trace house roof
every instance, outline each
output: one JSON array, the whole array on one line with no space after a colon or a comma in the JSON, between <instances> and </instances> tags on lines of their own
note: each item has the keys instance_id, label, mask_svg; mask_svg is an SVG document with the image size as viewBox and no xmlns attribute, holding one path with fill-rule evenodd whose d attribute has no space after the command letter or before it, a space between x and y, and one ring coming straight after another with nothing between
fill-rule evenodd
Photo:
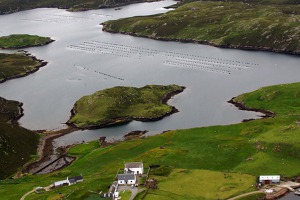
<instances>
[{"instance_id":1,"label":"house roof","mask_svg":"<svg viewBox=\"0 0 300 200\"><path fill-rule=\"evenodd\" d=\"M80 180L83 180L83 176L79 175L81 176L76 176L68 178L70 181L70 179L74 179L76 182Z\"/></svg>"},{"instance_id":2,"label":"house roof","mask_svg":"<svg viewBox=\"0 0 300 200\"><path fill-rule=\"evenodd\" d=\"M125 163L125 168L143 168L143 163L141 162L132 162L128 163Z\"/></svg>"},{"instance_id":3,"label":"house roof","mask_svg":"<svg viewBox=\"0 0 300 200\"><path fill-rule=\"evenodd\" d=\"M135 175L133 174L118 174L117 178L119 179L117 180L122 180L126 181L131 180L135 180Z\"/></svg>"},{"instance_id":4,"label":"house roof","mask_svg":"<svg viewBox=\"0 0 300 200\"><path fill-rule=\"evenodd\" d=\"M280 175L261 175L259 178L260 181L267 180L280 180Z\"/></svg>"}]
</instances>

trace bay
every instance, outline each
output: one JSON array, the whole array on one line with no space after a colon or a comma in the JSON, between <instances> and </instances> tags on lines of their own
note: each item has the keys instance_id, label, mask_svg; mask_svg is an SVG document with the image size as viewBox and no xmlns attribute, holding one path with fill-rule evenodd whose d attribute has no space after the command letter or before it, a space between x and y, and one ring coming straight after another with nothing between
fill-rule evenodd
<instances>
[{"instance_id":1,"label":"bay","mask_svg":"<svg viewBox=\"0 0 300 200\"><path fill-rule=\"evenodd\" d=\"M70 118L70 111L76 101L83 96L91 94L96 91L121 85L139 87L149 84L175 84L186 86L186 91L172 98L169 103L177 108L179 112L156 122L133 122L120 126L93 130L77 131L54 140L55 146L60 146L98 139L101 135L113 140L119 140L125 134L133 130L150 130L149 135L160 133L166 130L230 124L238 123L245 119L260 118L260 113L241 111L227 102L233 97L243 93L252 91L264 86L296 82L299 81L300 68L299 64L300 58L296 56L267 52L230 49L223 49L205 45L161 41L103 32L100 24L105 21L126 17L156 14L169 11L163 7L176 3L174 1L160 1L162 2L143 3L124 6L117 10L113 8L80 12L69 12L64 10L43 8L26 11L0 16L0 35L6 35L20 33L34 34L54 38L55 42L43 47L26 48L25 50L37 57L49 63L37 72L26 77L8 81L0 85L0 97L17 100L24 103L24 116L20 120L20 124L28 129L37 130L44 129L51 130L60 129L66 127L65 122ZM1 52L16 52L6 50Z\"/></svg>"}]
</instances>

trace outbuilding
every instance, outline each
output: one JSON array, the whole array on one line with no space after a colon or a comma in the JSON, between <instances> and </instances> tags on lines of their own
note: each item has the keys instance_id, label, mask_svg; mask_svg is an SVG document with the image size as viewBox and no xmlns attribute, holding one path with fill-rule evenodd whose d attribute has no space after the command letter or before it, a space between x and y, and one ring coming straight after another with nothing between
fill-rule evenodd
<instances>
[{"instance_id":1,"label":"outbuilding","mask_svg":"<svg viewBox=\"0 0 300 200\"><path fill-rule=\"evenodd\" d=\"M260 176L259 177L259 183L263 184L267 184L280 183L280 175L262 175Z\"/></svg>"},{"instance_id":2,"label":"outbuilding","mask_svg":"<svg viewBox=\"0 0 300 200\"><path fill-rule=\"evenodd\" d=\"M133 173L131 174L118 174L117 178L118 180L118 184L122 185L131 184L135 184L136 182L136 177Z\"/></svg>"},{"instance_id":3,"label":"outbuilding","mask_svg":"<svg viewBox=\"0 0 300 200\"><path fill-rule=\"evenodd\" d=\"M125 163L125 165L124 169L125 173L141 174L145 173L144 172L143 163L141 162L132 162L128 163Z\"/></svg>"},{"instance_id":4,"label":"outbuilding","mask_svg":"<svg viewBox=\"0 0 300 200\"><path fill-rule=\"evenodd\" d=\"M53 183L53 184L55 188L58 187L65 186L69 186L70 184L69 180L61 180L63 181L58 181Z\"/></svg>"},{"instance_id":5,"label":"outbuilding","mask_svg":"<svg viewBox=\"0 0 300 200\"><path fill-rule=\"evenodd\" d=\"M74 176L76 177L71 177L66 179L68 180L70 185L75 184L79 182L83 182L83 176Z\"/></svg>"}]
</instances>

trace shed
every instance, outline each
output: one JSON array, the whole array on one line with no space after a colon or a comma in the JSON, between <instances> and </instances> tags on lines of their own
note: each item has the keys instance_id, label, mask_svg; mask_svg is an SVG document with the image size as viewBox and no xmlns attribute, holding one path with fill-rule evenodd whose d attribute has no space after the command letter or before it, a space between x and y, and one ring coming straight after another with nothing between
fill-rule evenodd
<instances>
[{"instance_id":1,"label":"shed","mask_svg":"<svg viewBox=\"0 0 300 200\"><path fill-rule=\"evenodd\" d=\"M137 174L143 174L144 170L143 172L144 168L143 170L143 163L141 162L132 162L128 163L125 163L124 171L127 172Z\"/></svg>"},{"instance_id":2,"label":"shed","mask_svg":"<svg viewBox=\"0 0 300 200\"><path fill-rule=\"evenodd\" d=\"M136 176L133 174L118 174L117 178L118 180L118 184L122 185L127 184L135 184L136 182Z\"/></svg>"},{"instance_id":3,"label":"shed","mask_svg":"<svg viewBox=\"0 0 300 200\"><path fill-rule=\"evenodd\" d=\"M259 176L259 183L263 184L267 184L278 183L280 182L280 175L263 175Z\"/></svg>"}]
</instances>

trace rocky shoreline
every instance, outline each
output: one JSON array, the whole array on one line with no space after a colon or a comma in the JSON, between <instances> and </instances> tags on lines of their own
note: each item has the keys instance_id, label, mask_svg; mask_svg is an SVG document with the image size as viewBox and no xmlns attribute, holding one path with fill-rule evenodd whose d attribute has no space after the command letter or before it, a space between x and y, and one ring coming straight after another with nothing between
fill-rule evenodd
<instances>
[{"instance_id":1,"label":"rocky shoreline","mask_svg":"<svg viewBox=\"0 0 300 200\"><path fill-rule=\"evenodd\" d=\"M160 120L177 112L179 111L173 106L171 106L171 110L163 115L151 118L143 117L121 117L113 119L108 120L100 124L95 125L91 125L83 127L80 127L76 126L76 124L70 122L66 122L67 125L71 127L83 130L86 129L97 129L111 126L115 126L128 123L134 120L139 121L145 122L156 121ZM171 92L167 94L163 97L161 101L162 103L167 105L168 100L172 97L184 91L185 87L182 86L181 89L174 91ZM71 111L71 113L70 120L76 113L76 104Z\"/></svg>"},{"instance_id":2,"label":"rocky shoreline","mask_svg":"<svg viewBox=\"0 0 300 200\"><path fill-rule=\"evenodd\" d=\"M168 38L151 36L146 35L142 35L132 32L116 31L110 30L105 27L106 26L105 22L100 24L100 25L104 25L103 26L102 30L105 32L112 33L116 33L134 36L136 37L140 37L144 38L153 39L161 41L172 41L186 43L193 43L197 44L208 45L221 48L238 49L242 50L255 51L262 51L278 53L282 53L292 55L300 55L300 52L296 52L288 51L284 50L274 49L270 47L250 46L237 46L229 44L223 45L216 44L206 40L202 41L191 39L184 39Z\"/></svg>"},{"instance_id":3,"label":"rocky shoreline","mask_svg":"<svg viewBox=\"0 0 300 200\"><path fill-rule=\"evenodd\" d=\"M27 71L23 74L16 75L0 80L0 83L3 83L9 80L10 80L23 77L27 76L31 74L32 74L37 71L42 67L47 65L49 63L42 60L38 59L34 56L30 54L25 51L24 51L25 53L23 54L29 57L35 61L37 61L41 63L32 70L31 71Z\"/></svg>"},{"instance_id":4,"label":"rocky shoreline","mask_svg":"<svg viewBox=\"0 0 300 200\"><path fill-rule=\"evenodd\" d=\"M235 101L235 98L237 97L233 97L232 99L227 102L230 103L237 107L239 110L250 111L258 112L264 114L262 117L263 118L271 118L275 117L275 113L267 110L260 109L256 109L250 108L244 105L243 103ZM249 119L247 120L243 120L243 122L251 121L255 119Z\"/></svg>"},{"instance_id":5,"label":"rocky shoreline","mask_svg":"<svg viewBox=\"0 0 300 200\"><path fill-rule=\"evenodd\" d=\"M44 136L41 137L39 147L38 145L37 153L38 159L35 160L24 165L22 170L22 173L33 173L34 171L38 171L42 164L50 160L52 155L54 155L54 151L53 144L52 145L53 140L62 136L68 134L77 130L78 129L76 129L69 127L68 128L50 132L50 133L42 130L38 132L43 132Z\"/></svg>"}]
</instances>

